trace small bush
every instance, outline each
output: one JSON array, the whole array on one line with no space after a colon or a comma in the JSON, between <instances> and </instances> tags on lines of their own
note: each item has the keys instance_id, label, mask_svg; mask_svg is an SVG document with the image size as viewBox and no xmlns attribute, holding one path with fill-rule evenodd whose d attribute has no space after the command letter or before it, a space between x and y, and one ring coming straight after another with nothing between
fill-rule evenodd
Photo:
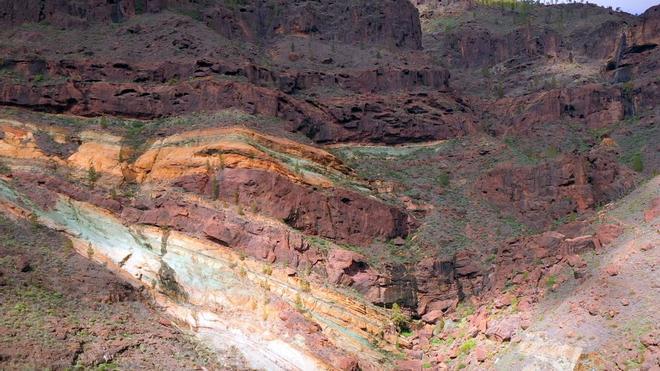
<instances>
[{"instance_id":1,"label":"small bush","mask_svg":"<svg viewBox=\"0 0 660 371\"><path fill-rule=\"evenodd\" d=\"M546 281L546 285L547 287L551 287L555 285L556 281L556 276L554 275L552 275L548 277Z\"/></svg>"},{"instance_id":2,"label":"small bush","mask_svg":"<svg viewBox=\"0 0 660 371\"><path fill-rule=\"evenodd\" d=\"M636 153L632 158L631 162L631 166L633 170L640 173L644 171L644 165L643 158L641 154L642 153Z\"/></svg>"},{"instance_id":3,"label":"small bush","mask_svg":"<svg viewBox=\"0 0 660 371\"><path fill-rule=\"evenodd\" d=\"M40 83L44 81L45 80L45 76L42 74L36 74L33 78L33 82L36 83Z\"/></svg>"},{"instance_id":4,"label":"small bush","mask_svg":"<svg viewBox=\"0 0 660 371\"><path fill-rule=\"evenodd\" d=\"M298 310L300 312L304 312L305 310L304 304L299 294L296 294L295 300L295 304L296 310Z\"/></svg>"},{"instance_id":5,"label":"small bush","mask_svg":"<svg viewBox=\"0 0 660 371\"><path fill-rule=\"evenodd\" d=\"M557 157L560 153L560 151L557 147L553 146L549 146L546 150L546 155L548 158L552 158Z\"/></svg>"},{"instance_id":6,"label":"small bush","mask_svg":"<svg viewBox=\"0 0 660 371\"><path fill-rule=\"evenodd\" d=\"M262 273L268 275L272 275L273 270L272 267L268 266L264 266L262 270Z\"/></svg>"},{"instance_id":7,"label":"small bush","mask_svg":"<svg viewBox=\"0 0 660 371\"><path fill-rule=\"evenodd\" d=\"M262 289L266 291L270 291L270 284L266 281L261 281L260 280L259 285Z\"/></svg>"},{"instance_id":8,"label":"small bush","mask_svg":"<svg viewBox=\"0 0 660 371\"><path fill-rule=\"evenodd\" d=\"M219 187L217 178L214 176L212 176L211 179L211 196L213 200L217 200L219 197Z\"/></svg>"},{"instance_id":9,"label":"small bush","mask_svg":"<svg viewBox=\"0 0 660 371\"><path fill-rule=\"evenodd\" d=\"M34 213L31 213L28 219L33 230L34 231L38 230L41 226L38 215Z\"/></svg>"},{"instance_id":10,"label":"small bush","mask_svg":"<svg viewBox=\"0 0 660 371\"><path fill-rule=\"evenodd\" d=\"M450 178L448 173L446 172L442 172L441 174L437 176L436 180L441 187L446 188L450 183Z\"/></svg>"},{"instance_id":11,"label":"small bush","mask_svg":"<svg viewBox=\"0 0 660 371\"><path fill-rule=\"evenodd\" d=\"M109 125L109 123L107 117L103 116L99 118L99 124L102 129L107 129Z\"/></svg>"},{"instance_id":12,"label":"small bush","mask_svg":"<svg viewBox=\"0 0 660 371\"><path fill-rule=\"evenodd\" d=\"M467 354L471 352L476 346L476 339L472 338L473 339L469 339L462 344L459 349L460 353L465 354Z\"/></svg>"},{"instance_id":13,"label":"small bush","mask_svg":"<svg viewBox=\"0 0 660 371\"><path fill-rule=\"evenodd\" d=\"M224 156L221 154L218 159L218 168L219 170L223 170L225 167L225 163Z\"/></svg>"},{"instance_id":14,"label":"small bush","mask_svg":"<svg viewBox=\"0 0 660 371\"><path fill-rule=\"evenodd\" d=\"M460 317L464 318L475 313L475 308L469 303L464 301L464 302L459 303L456 309L456 314L457 312L460 316Z\"/></svg>"},{"instance_id":15,"label":"small bush","mask_svg":"<svg viewBox=\"0 0 660 371\"><path fill-rule=\"evenodd\" d=\"M410 318L402 312L401 308L397 302L392 305L391 317L390 318L395 327L398 329L399 333L402 333L410 331Z\"/></svg>"},{"instance_id":16,"label":"small bush","mask_svg":"<svg viewBox=\"0 0 660 371\"><path fill-rule=\"evenodd\" d=\"M11 168L3 162L0 161L0 175L6 175L11 173Z\"/></svg>"},{"instance_id":17,"label":"small bush","mask_svg":"<svg viewBox=\"0 0 660 371\"><path fill-rule=\"evenodd\" d=\"M305 280L301 280L300 283L301 290L304 292L309 292L311 291L311 287L309 281Z\"/></svg>"},{"instance_id":18,"label":"small bush","mask_svg":"<svg viewBox=\"0 0 660 371\"><path fill-rule=\"evenodd\" d=\"M145 0L136 0L135 3L135 11L137 14L141 14L145 12L146 11L146 7Z\"/></svg>"},{"instance_id":19,"label":"small bush","mask_svg":"<svg viewBox=\"0 0 660 371\"><path fill-rule=\"evenodd\" d=\"M504 88L502 83L501 82L497 84L496 89L496 97L499 99L503 98L505 94L504 93Z\"/></svg>"},{"instance_id":20,"label":"small bush","mask_svg":"<svg viewBox=\"0 0 660 371\"><path fill-rule=\"evenodd\" d=\"M87 172L87 181L90 187L93 188L100 177L100 175L96 170L92 163L90 165Z\"/></svg>"}]
</instances>

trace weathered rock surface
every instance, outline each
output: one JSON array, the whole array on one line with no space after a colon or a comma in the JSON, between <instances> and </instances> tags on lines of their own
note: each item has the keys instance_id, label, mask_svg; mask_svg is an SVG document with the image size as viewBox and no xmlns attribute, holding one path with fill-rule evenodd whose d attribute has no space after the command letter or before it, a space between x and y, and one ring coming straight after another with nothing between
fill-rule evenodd
<instances>
[{"instance_id":1,"label":"weathered rock surface","mask_svg":"<svg viewBox=\"0 0 660 371\"><path fill-rule=\"evenodd\" d=\"M326 40L337 40L353 43L374 43L386 46L413 49L421 49L421 29L416 8L406 0L369 1L358 4L347 1L324 1L315 2L310 1L292 2L281 2L276 5L263 1L251 1L233 9L225 5L217 5L204 10L203 19L209 26L228 38L239 38L255 42L283 34L294 34L317 35Z\"/></svg>"},{"instance_id":2,"label":"weathered rock surface","mask_svg":"<svg viewBox=\"0 0 660 371\"><path fill-rule=\"evenodd\" d=\"M462 136L474 130L475 122L470 111L463 102L445 94L401 94L388 97L391 102L385 103L381 97L362 95L350 99L335 98L318 102L303 101L279 91L240 82L215 80L209 77L172 85L145 85L133 82L79 82L48 86L42 86L6 83L0 89L0 102L5 105L25 107L56 113L69 113L86 116L113 115L146 119L185 114L190 112L237 108L249 113L277 117L286 121L285 130L302 132L319 143L327 143L351 141L397 143L408 141L419 141L445 139ZM356 86L358 90L378 90L379 81L365 84L366 89ZM404 79L400 84L407 84ZM432 79L428 84L435 84ZM393 82L394 87L400 83Z\"/></svg>"},{"instance_id":3,"label":"weathered rock surface","mask_svg":"<svg viewBox=\"0 0 660 371\"><path fill-rule=\"evenodd\" d=\"M316 35L327 40L337 40L350 43L375 43L394 48L421 49L421 29L416 8L407 0L368 1L359 5L348 1L309 1L272 3L259 0L242 2L237 5L218 3L207 6L188 0L121 0L110 3L102 1L82 2L72 2L64 0L29 1L19 6L11 0L3 0L0 4L0 21L13 25L29 22L47 22L65 27L81 27L96 22L119 22L146 11L156 12L169 8L191 10L201 13L201 20L226 38L254 42L261 42L282 34L297 34Z\"/></svg>"},{"instance_id":4,"label":"weathered rock surface","mask_svg":"<svg viewBox=\"0 0 660 371\"><path fill-rule=\"evenodd\" d=\"M217 179L219 199L253 207L261 213L280 220L293 227L311 234L335 240L361 245L368 244L375 238L391 239L397 237L406 236L409 230L407 215L399 210L354 192L338 189L321 191L297 185L286 178L272 173L259 170L226 168L213 175ZM371 223L374 218L380 223Z\"/></svg>"},{"instance_id":5,"label":"weathered rock surface","mask_svg":"<svg viewBox=\"0 0 660 371\"><path fill-rule=\"evenodd\" d=\"M620 166L611 150L607 149L593 150L585 156L567 156L554 161L536 166L524 167L504 166L489 173L477 183L476 187L485 198L497 205L511 208L535 225L544 226L550 221L567 215L574 212L581 212L590 208L599 203L608 201L622 194L634 185L634 178L630 171Z\"/></svg>"},{"instance_id":6,"label":"weathered rock surface","mask_svg":"<svg viewBox=\"0 0 660 371\"><path fill-rule=\"evenodd\" d=\"M616 122L624 118L624 105L621 90L615 87L604 87L600 85L593 84L574 88L557 89L531 94L524 97L506 98L497 101L493 110L502 116L510 117L509 126L498 125L493 128L495 133L502 134L507 131L526 133L533 130L538 130L538 126L548 122L557 122L561 120L569 120L578 119L583 122L589 127L596 128L605 126Z\"/></svg>"}]
</instances>

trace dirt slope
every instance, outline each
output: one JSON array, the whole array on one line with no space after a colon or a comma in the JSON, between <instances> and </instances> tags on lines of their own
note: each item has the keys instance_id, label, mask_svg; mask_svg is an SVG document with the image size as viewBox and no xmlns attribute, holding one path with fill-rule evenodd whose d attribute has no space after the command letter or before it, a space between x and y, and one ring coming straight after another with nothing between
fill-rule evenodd
<instances>
[{"instance_id":1,"label":"dirt slope","mask_svg":"<svg viewBox=\"0 0 660 371\"><path fill-rule=\"evenodd\" d=\"M190 333L183 331L135 288L105 268L76 253L68 239L59 233L34 223L12 221L2 216L0 221L0 367L4 370L35 369L212 369L245 369L240 353L220 355L219 359L215 353L200 343Z\"/></svg>"}]
</instances>

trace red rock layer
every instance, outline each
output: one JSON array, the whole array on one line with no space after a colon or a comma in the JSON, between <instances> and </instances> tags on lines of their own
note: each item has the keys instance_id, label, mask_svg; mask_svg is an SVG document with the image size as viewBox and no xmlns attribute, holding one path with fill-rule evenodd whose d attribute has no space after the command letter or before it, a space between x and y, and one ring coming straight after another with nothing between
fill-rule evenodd
<instances>
[{"instance_id":1,"label":"red rock layer","mask_svg":"<svg viewBox=\"0 0 660 371\"><path fill-rule=\"evenodd\" d=\"M551 221L574 212L581 212L621 195L634 186L634 178L629 170L619 165L614 152L608 149L592 150L587 156L566 156L554 161L541 164L537 166L519 167L508 165L492 170L477 182L476 187L485 198L498 206L511 208L514 212L518 213L531 223L540 227L546 227Z\"/></svg>"},{"instance_id":2,"label":"red rock layer","mask_svg":"<svg viewBox=\"0 0 660 371\"><path fill-rule=\"evenodd\" d=\"M401 210L352 191L338 188L327 190L296 184L286 177L264 170L234 168L226 168L219 171L214 175L217 179L218 199L231 203L236 203L255 210L262 214L281 220L293 227L306 233L342 242L359 245L369 245L375 238L388 239L407 235L414 222ZM211 196L211 184L206 174L177 180L173 185L178 185L189 191L203 192Z\"/></svg>"}]
</instances>

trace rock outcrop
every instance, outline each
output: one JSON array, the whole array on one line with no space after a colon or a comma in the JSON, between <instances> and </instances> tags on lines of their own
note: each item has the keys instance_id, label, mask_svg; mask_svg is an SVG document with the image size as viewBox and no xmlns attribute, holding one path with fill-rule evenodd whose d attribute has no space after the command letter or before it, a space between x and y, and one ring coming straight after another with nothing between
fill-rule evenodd
<instances>
[{"instance_id":1,"label":"rock outcrop","mask_svg":"<svg viewBox=\"0 0 660 371\"><path fill-rule=\"evenodd\" d=\"M281 73L249 64L239 67L203 60L189 63L162 63L156 67L121 63L94 64L71 61L18 60L8 59L2 61L2 68L30 80L37 76L66 79L66 83L39 83L27 84L8 81L0 87L0 104L30 108L42 111L90 116L113 115L134 118L149 119L230 108L243 110L248 113L276 117L285 121L284 130L302 132L319 143L354 142L380 142L393 144L411 141L437 140L463 136L475 130L474 112L467 104L447 91L449 75L445 69L434 70L378 69L359 72L353 75L317 73ZM357 94L348 98L300 99L289 94L320 86L351 90ZM425 92L406 94L398 91L410 88L438 88L443 92ZM227 81L226 76L246 78L249 82ZM389 93L384 96L372 93Z\"/></svg>"},{"instance_id":2,"label":"rock outcrop","mask_svg":"<svg viewBox=\"0 0 660 371\"><path fill-rule=\"evenodd\" d=\"M266 1L249 1L235 7L219 4L204 10L202 19L212 28L228 38L239 38L253 42L267 40L277 35L300 34L319 37L326 40L337 40L348 43L379 44L389 47L413 49L421 49L421 31L417 9L407 0L366 1L359 4L348 1L323 1L278 2L274 4Z\"/></svg>"},{"instance_id":3,"label":"rock outcrop","mask_svg":"<svg viewBox=\"0 0 660 371\"><path fill-rule=\"evenodd\" d=\"M12 25L30 22L46 22L64 27L83 27L95 22L119 22L145 12L157 12L166 9L180 9L197 15L205 24L227 38L257 43L266 41L280 35L302 34L323 39L356 44L379 44L386 47L410 49L421 49L421 29L416 8L407 0L368 1L358 4L348 1L321 1L271 2L260 0L243 1L235 4L220 2L209 5L200 5L197 1L183 0L121 0L109 2L100 0L83 2L62 0L28 1L20 5L10 0L3 0L0 4L0 22Z\"/></svg>"},{"instance_id":4,"label":"rock outcrop","mask_svg":"<svg viewBox=\"0 0 660 371\"><path fill-rule=\"evenodd\" d=\"M509 208L533 225L545 227L552 221L572 213L582 212L598 204L609 201L623 194L634 186L634 177L631 172L618 164L615 155L611 149L604 148L593 150L585 156L566 156L557 160L535 166L516 167L511 165L503 166L488 173L475 186L485 199L501 207Z\"/></svg>"},{"instance_id":5,"label":"rock outcrop","mask_svg":"<svg viewBox=\"0 0 660 371\"><path fill-rule=\"evenodd\" d=\"M616 123L625 117L624 102L620 88L613 87L604 87L598 84L592 84L575 88L555 89L532 94L522 97L505 98L495 102L491 112L495 112L498 116L512 118L505 124L497 124L492 127L493 132L497 134L514 133L527 133L533 131L539 131L538 126L543 124L578 120L585 123L589 128L601 128Z\"/></svg>"}]
</instances>

